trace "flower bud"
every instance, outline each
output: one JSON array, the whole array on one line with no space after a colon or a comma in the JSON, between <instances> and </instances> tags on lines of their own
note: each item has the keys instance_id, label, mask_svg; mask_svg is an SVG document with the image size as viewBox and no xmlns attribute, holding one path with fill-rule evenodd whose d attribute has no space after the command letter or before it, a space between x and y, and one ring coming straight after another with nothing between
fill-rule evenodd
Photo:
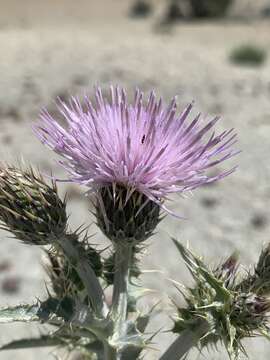
<instances>
[{"instance_id":1,"label":"flower bud","mask_svg":"<svg viewBox=\"0 0 270 360\"><path fill-rule=\"evenodd\" d=\"M238 283L236 279L237 271L237 259L234 254L215 270L211 271L204 263L201 258L195 255L179 243L175 241L177 247L184 259L195 281L195 286L191 288L187 288L184 294L187 306L178 308L178 314L172 331L176 333L182 333L186 330L193 331L198 325L198 321L204 320L208 325L208 330L199 342L201 347L212 345L216 345L221 340L226 347L231 359L237 359L240 351L244 350L242 340L246 337L253 337L257 332L268 334L268 318L270 307L270 300L266 296L260 295L252 291L245 291L247 288Z\"/></svg>"},{"instance_id":2,"label":"flower bud","mask_svg":"<svg viewBox=\"0 0 270 360\"><path fill-rule=\"evenodd\" d=\"M240 285L242 290L246 292L251 291L259 295L270 295L270 243L262 251L259 258L257 265L256 265L254 273L249 273Z\"/></svg>"},{"instance_id":3,"label":"flower bud","mask_svg":"<svg viewBox=\"0 0 270 360\"><path fill-rule=\"evenodd\" d=\"M231 315L231 320L234 324L237 329L243 329L243 334L245 329L251 332L259 329L263 326L267 319L267 313L270 308L270 302L268 298L251 293L247 294L243 293L239 293L235 298L232 305Z\"/></svg>"},{"instance_id":4,"label":"flower bud","mask_svg":"<svg viewBox=\"0 0 270 360\"><path fill-rule=\"evenodd\" d=\"M255 287L258 293L265 294L269 294L270 292L270 244L268 244L268 246L263 249L259 258L259 260L255 269L256 285Z\"/></svg>"},{"instance_id":5,"label":"flower bud","mask_svg":"<svg viewBox=\"0 0 270 360\"><path fill-rule=\"evenodd\" d=\"M31 168L26 171L12 167L8 167L0 169L0 220L4 225L4 229L8 230L18 239L28 244L43 245L50 243L55 238L61 236L65 232L67 224L66 206L65 202L62 202L57 193L56 183L52 183L52 187L48 186L40 174L36 174Z\"/></svg>"},{"instance_id":6,"label":"flower bud","mask_svg":"<svg viewBox=\"0 0 270 360\"><path fill-rule=\"evenodd\" d=\"M108 186L100 189L98 200L96 204L96 212L97 224L106 236L112 241L116 243L122 242L125 243L139 243L145 240L151 236L160 219L160 206L150 200L143 194L136 191L132 191L117 185L115 186Z\"/></svg>"}]
</instances>

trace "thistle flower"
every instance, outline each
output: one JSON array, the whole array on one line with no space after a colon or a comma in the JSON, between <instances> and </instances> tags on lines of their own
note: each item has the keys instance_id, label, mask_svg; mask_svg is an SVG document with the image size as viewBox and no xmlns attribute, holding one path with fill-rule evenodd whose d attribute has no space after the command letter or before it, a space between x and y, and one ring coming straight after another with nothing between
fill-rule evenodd
<instances>
[{"instance_id":1,"label":"thistle flower","mask_svg":"<svg viewBox=\"0 0 270 360\"><path fill-rule=\"evenodd\" d=\"M169 106L164 105L162 99L158 100L152 91L145 105L143 101L143 94L137 89L134 101L129 104L124 89L110 87L110 101L105 98L98 87L95 94L95 107L87 97L84 108L77 98L71 98L69 105L60 101L59 110L67 122L67 128L61 126L45 109L40 113L41 121L34 129L42 142L65 159L58 162L68 171L68 180L88 186L89 192L96 194L102 208L102 197L106 192L103 188L117 189L126 188L126 200L135 192L145 195L141 206L150 201L158 206L166 209L163 202L172 193L184 193L194 189L204 184L218 180L232 173L235 168L212 175L208 174L208 170L236 154L232 147L236 140L236 135L232 129L216 135L213 129L218 119L217 117L204 124L199 114L192 122L186 121L192 109L191 103L181 113L177 114L176 98L172 100ZM117 195L113 190L113 197ZM106 228L110 227L107 221ZM107 215L103 213L105 220Z\"/></svg>"},{"instance_id":2,"label":"thistle flower","mask_svg":"<svg viewBox=\"0 0 270 360\"><path fill-rule=\"evenodd\" d=\"M52 187L48 186L40 174L36 174L31 168L26 171L12 167L0 168L0 220L3 224L3 228L14 234L15 237L24 242L30 244L45 245L51 242L52 239L59 236L64 233L67 225L66 205L60 199L57 193L57 189L55 183L52 184Z\"/></svg>"}]
</instances>

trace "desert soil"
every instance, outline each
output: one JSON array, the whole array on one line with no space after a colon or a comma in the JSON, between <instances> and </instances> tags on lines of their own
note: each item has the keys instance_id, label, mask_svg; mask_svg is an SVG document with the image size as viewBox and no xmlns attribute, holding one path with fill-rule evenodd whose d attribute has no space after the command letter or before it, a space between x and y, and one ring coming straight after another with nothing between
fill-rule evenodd
<instances>
[{"instance_id":1,"label":"desert soil","mask_svg":"<svg viewBox=\"0 0 270 360\"><path fill-rule=\"evenodd\" d=\"M180 221L169 216L160 224L158 233L151 241L147 252L143 258L143 268L161 270L164 274L148 274L143 277L143 283L157 291L148 300L149 306L162 298L161 308L174 313L167 296L182 304L181 299L167 278L172 278L185 284L192 282L170 239L173 236L190 245L195 251L204 256L209 263L216 264L235 250L239 251L242 264L251 268L258 258L262 246L269 241L270 209L270 57L262 67L252 68L232 65L228 59L231 49L240 44L251 43L262 47L270 54L270 19L261 19L258 14L268 1L238 1L231 17L227 21L198 23L184 22L172 28L160 28L157 24L163 10L162 0L158 1L157 11L150 19L136 20L127 18L128 0L80 0L74 1L0 0L0 152L1 160L16 164L19 158L38 166L47 174L51 171L59 177L64 177L64 172L55 161L56 156L42 146L32 133L31 126L37 119L40 107L45 106L55 113L54 99L58 96L65 99L72 94L92 93L93 84L99 84L106 88L110 84L125 85L131 93L137 85L147 93L153 88L167 101L177 93L180 108L195 99L194 115L199 111L208 116L221 115L220 129L234 127L238 133L238 147L243 152L224 166L230 167L238 163L239 167L234 174L214 185L199 189L187 198L175 197L168 206L188 219ZM27 247L10 238L3 230L1 234L0 271L0 305L30 302L45 296L44 271L40 263L42 251L34 247ZM83 195L84 189L69 185L59 185L62 194L67 190L72 194L69 205L72 229L84 222L91 225L92 219L88 212L89 204ZM0 343L45 332L47 328L26 324L0 325ZM0 354L0 360L53 359L53 352L49 349L42 350L6 352ZM270 355L270 344L263 340L247 340L245 343L251 359L268 359ZM163 351L173 338L167 334L159 334L155 340L154 349L146 360L158 359L159 351ZM227 359L227 353L220 348L218 352L206 351L201 355L194 351L189 358L194 359L206 357L210 360ZM165 330L172 325L166 317L159 315L153 321L152 330L160 329ZM104 239L93 224L90 231L97 234L94 242L104 246Z\"/></svg>"}]
</instances>

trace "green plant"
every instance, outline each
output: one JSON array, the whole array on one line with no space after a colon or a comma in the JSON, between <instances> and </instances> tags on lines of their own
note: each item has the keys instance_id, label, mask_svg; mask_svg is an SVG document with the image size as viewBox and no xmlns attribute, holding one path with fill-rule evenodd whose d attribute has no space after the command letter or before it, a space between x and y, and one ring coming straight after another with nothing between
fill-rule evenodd
<instances>
[{"instance_id":1,"label":"green plant","mask_svg":"<svg viewBox=\"0 0 270 360\"><path fill-rule=\"evenodd\" d=\"M131 17L141 18L146 17L150 15L152 11L152 7L148 0L136 0L135 1L131 8L129 13Z\"/></svg>"},{"instance_id":2,"label":"green plant","mask_svg":"<svg viewBox=\"0 0 270 360\"><path fill-rule=\"evenodd\" d=\"M255 45L250 44L248 45L243 45L239 46L232 50L230 57L231 62L241 65L258 66L262 65L265 62L267 55L266 51L262 48L259 47Z\"/></svg>"},{"instance_id":3,"label":"green plant","mask_svg":"<svg viewBox=\"0 0 270 360\"><path fill-rule=\"evenodd\" d=\"M85 229L72 230L69 225L69 218L66 212L66 199L61 199L54 181L49 185L37 171L1 165L0 170L0 220L3 227L25 244L44 247L47 257L46 271L49 277L47 296L30 304L19 305L0 309L0 323L19 322L34 322L51 325L51 331L38 337L16 340L2 346L0 350L21 349L46 346L64 347L68 352L78 351L83 360L137 360L146 354L154 334L148 334L147 327L154 310L140 312L137 301L149 292L141 284L141 266L139 262L140 253L156 230L164 212L173 213L165 207L165 201L171 193L184 193L205 184L222 179L233 172L235 168L213 174L207 170L237 154L235 149L236 135L233 129L217 133L213 129L218 117L204 124L199 115L189 123L187 119L193 105L188 105L180 115L176 115L176 99L172 100L167 107L151 93L145 105L141 91L136 90L134 103L128 103L125 90L111 87L110 103L102 94L100 89L95 90L95 108L88 98L85 107L74 97L68 105L62 102L59 107L69 126L60 126L45 109L35 129L41 141L50 147L64 159L60 163L68 173L68 181L89 187L87 194L92 203L96 224L109 241L109 251L105 252L94 246ZM170 334L177 333L178 337L161 356L159 360L180 360L193 346L203 347L223 342L231 359L236 359L240 351L244 351L243 338L259 334L269 337L269 321L270 247L265 247L253 272L242 274L238 271L237 258L234 254L218 266L210 268L197 256L174 239L175 250L180 253L193 277L194 285L183 292L186 307L176 306L175 326L170 326ZM110 302L106 295L107 287L112 287L112 298Z\"/></svg>"},{"instance_id":4,"label":"green plant","mask_svg":"<svg viewBox=\"0 0 270 360\"><path fill-rule=\"evenodd\" d=\"M210 18L221 17L225 16L229 8L233 2L233 0L190 0L190 3L193 17L198 18Z\"/></svg>"},{"instance_id":5,"label":"green plant","mask_svg":"<svg viewBox=\"0 0 270 360\"><path fill-rule=\"evenodd\" d=\"M164 18L162 22L162 24L168 24L176 22L180 20L183 20L184 16L184 15L181 8L179 0L171 0L169 1L168 2L168 6L167 6Z\"/></svg>"}]
</instances>

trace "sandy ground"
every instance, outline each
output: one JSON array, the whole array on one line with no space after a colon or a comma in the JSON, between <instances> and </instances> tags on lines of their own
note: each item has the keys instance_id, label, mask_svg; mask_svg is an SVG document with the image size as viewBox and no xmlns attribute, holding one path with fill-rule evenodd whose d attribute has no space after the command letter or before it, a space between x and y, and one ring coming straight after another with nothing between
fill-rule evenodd
<instances>
[{"instance_id":1,"label":"sandy ground","mask_svg":"<svg viewBox=\"0 0 270 360\"><path fill-rule=\"evenodd\" d=\"M144 269L164 270L164 275L146 275L143 282L161 293L150 298L149 303L155 302L161 296L164 308L170 308L165 296L169 295L181 302L166 277L185 283L191 281L169 238L173 235L184 242L189 242L194 249L214 264L235 250L239 250L242 263L250 267L257 260L262 244L269 242L270 172L269 154L270 148L270 59L261 68L250 68L234 66L227 60L230 50L239 44L252 42L262 46L270 53L270 20L260 20L257 15L266 2L239 1L235 9L236 16L225 22L215 23L183 23L172 29L162 30L155 25L163 6L160 1L156 15L149 20L131 21L126 16L128 3L122 0L80 1L31 1L0 0L0 6L0 155L1 159L15 163L21 157L48 172L52 169L55 174L63 177L64 173L55 162L56 157L40 145L31 131L31 125L37 118L40 107L44 105L54 112L53 100L58 96L66 98L71 94L91 93L93 84L105 86L117 83L125 86L132 92L136 85L148 92L153 88L167 101L177 93L180 107L193 100L197 101L194 114L200 111L209 117L218 114L222 115L221 128L235 127L239 135L239 147L243 152L227 166L239 164L239 169L235 174L215 185L198 190L190 199L175 198L170 208L187 217L187 221L179 221L169 216L162 222L143 261ZM11 268L0 271L0 305L13 304L30 301L45 294L44 273L40 263L41 252L37 249L21 245L2 232L0 263L11 262ZM84 189L61 185L61 191L70 190L73 194L69 209L73 228L84 222L91 223L88 212L88 205L82 194ZM0 325L0 342L34 334L45 329L24 325ZM32 351L4 352L0 354L0 360L43 359L54 359L49 349ZM246 345L251 359L269 359L270 344L261 340L247 340ZM173 339L167 335L157 336L157 349L163 350ZM228 359L224 351L203 353L210 360ZM158 315L153 324L154 329L167 325L166 318ZM238 19L238 15L245 12L255 14L255 20ZM14 279L19 280L18 291L11 293L10 287L14 287ZM146 359L158 359L158 351L153 351ZM105 243L102 236L98 233L95 242ZM193 352L191 359L204 358Z\"/></svg>"}]
</instances>

